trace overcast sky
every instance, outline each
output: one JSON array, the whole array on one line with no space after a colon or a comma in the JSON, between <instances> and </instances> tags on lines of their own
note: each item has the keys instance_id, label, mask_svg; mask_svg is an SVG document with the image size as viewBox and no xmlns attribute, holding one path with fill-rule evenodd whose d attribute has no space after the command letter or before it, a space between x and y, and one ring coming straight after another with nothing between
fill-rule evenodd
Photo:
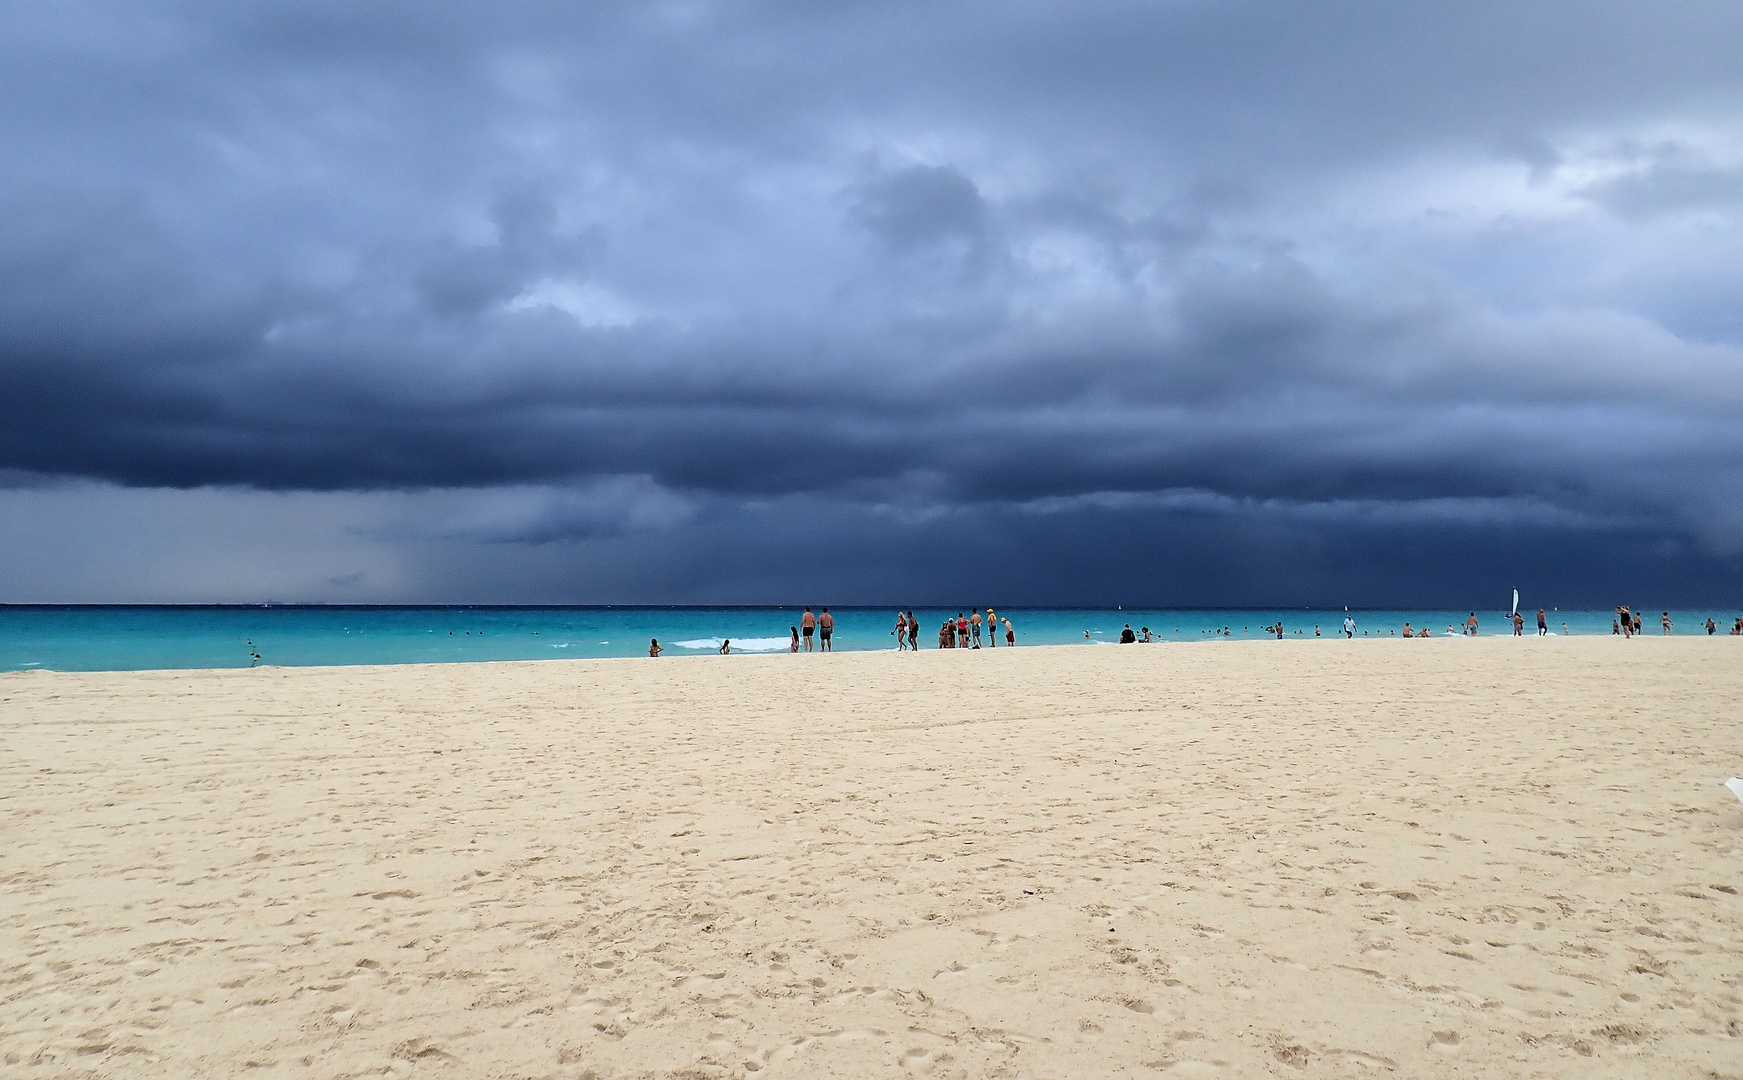
<instances>
[{"instance_id":1,"label":"overcast sky","mask_svg":"<svg viewBox=\"0 0 1743 1080\"><path fill-rule=\"evenodd\" d=\"M0 601L196 601L1478 605L1518 584L1529 606L1743 604L1743 6L1732 0L1419 4L1253 0L1052 3L459 2L9 0L0 19Z\"/></svg>"}]
</instances>

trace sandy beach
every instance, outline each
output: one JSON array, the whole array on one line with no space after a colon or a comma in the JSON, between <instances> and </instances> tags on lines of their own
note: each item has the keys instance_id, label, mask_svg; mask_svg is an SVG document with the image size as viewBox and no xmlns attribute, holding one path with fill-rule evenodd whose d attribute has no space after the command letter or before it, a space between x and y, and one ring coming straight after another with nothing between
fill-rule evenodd
<instances>
[{"instance_id":1,"label":"sandy beach","mask_svg":"<svg viewBox=\"0 0 1743 1080\"><path fill-rule=\"evenodd\" d=\"M1719 782L1743 769L1743 647L1735 638L1259 642L426 666L0 676L0 1071L9 1077L1186 1077L1743 1077L1743 807Z\"/></svg>"}]
</instances>

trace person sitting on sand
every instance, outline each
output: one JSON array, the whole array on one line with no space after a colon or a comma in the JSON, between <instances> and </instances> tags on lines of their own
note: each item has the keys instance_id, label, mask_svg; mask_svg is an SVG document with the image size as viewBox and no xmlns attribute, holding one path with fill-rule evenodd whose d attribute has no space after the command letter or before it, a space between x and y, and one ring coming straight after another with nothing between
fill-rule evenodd
<instances>
[{"instance_id":1,"label":"person sitting on sand","mask_svg":"<svg viewBox=\"0 0 1743 1080\"><path fill-rule=\"evenodd\" d=\"M720 655L729 655L731 651L730 648L730 639L724 639L718 650Z\"/></svg>"},{"instance_id":2,"label":"person sitting on sand","mask_svg":"<svg viewBox=\"0 0 1743 1080\"><path fill-rule=\"evenodd\" d=\"M1140 640L1143 642L1148 643L1153 640L1151 632L1148 627L1140 627Z\"/></svg>"},{"instance_id":3,"label":"person sitting on sand","mask_svg":"<svg viewBox=\"0 0 1743 1080\"><path fill-rule=\"evenodd\" d=\"M649 651L649 657L658 657L664 650L659 644L657 638L651 639Z\"/></svg>"},{"instance_id":4,"label":"person sitting on sand","mask_svg":"<svg viewBox=\"0 0 1743 1080\"><path fill-rule=\"evenodd\" d=\"M1420 630L1418 637L1421 638L1430 638L1430 631L1425 627Z\"/></svg>"},{"instance_id":5,"label":"person sitting on sand","mask_svg":"<svg viewBox=\"0 0 1743 1080\"><path fill-rule=\"evenodd\" d=\"M1128 624L1125 624L1119 639L1120 643L1135 643L1137 637Z\"/></svg>"},{"instance_id":6,"label":"person sitting on sand","mask_svg":"<svg viewBox=\"0 0 1743 1080\"><path fill-rule=\"evenodd\" d=\"M1406 638L1410 638L1414 636L1414 633L1410 624L1406 622L1403 627L1403 636Z\"/></svg>"}]
</instances>

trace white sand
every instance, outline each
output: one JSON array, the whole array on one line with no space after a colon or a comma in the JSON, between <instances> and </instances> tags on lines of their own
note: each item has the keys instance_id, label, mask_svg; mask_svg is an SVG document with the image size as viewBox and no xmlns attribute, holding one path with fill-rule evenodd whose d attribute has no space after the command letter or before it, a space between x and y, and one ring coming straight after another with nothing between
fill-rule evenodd
<instances>
[{"instance_id":1,"label":"white sand","mask_svg":"<svg viewBox=\"0 0 1743 1080\"><path fill-rule=\"evenodd\" d=\"M1743 807L1719 782L1743 768L1743 642L1641 639L1274 642L446 666L0 677L0 1076L29 1077L616 1077L1122 1076L1707 1077L1743 1075Z\"/></svg>"}]
</instances>

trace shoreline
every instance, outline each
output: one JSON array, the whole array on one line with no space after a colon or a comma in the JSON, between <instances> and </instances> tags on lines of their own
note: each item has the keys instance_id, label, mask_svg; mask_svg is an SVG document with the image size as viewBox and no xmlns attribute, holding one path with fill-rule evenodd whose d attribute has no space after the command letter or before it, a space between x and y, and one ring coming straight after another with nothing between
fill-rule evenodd
<instances>
[{"instance_id":1,"label":"shoreline","mask_svg":"<svg viewBox=\"0 0 1743 1080\"><path fill-rule=\"evenodd\" d=\"M565 657L340 664L260 664L252 666L189 668L172 667L80 669L36 667L0 671L0 679L41 674L84 676L166 673L198 674L261 671L342 671L514 667L605 663L622 664L651 661L665 662L679 660L741 661L751 659L869 656L899 653L895 648L862 649L829 652L744 651L725 656L703 651L668 651L660 657L626 656ZM1350 638L1326 636L1319 638L1282 638L1200 637L1125 643L1139 648L1148 645L1190 646L1205 645L1271 647L1282 645L1349 645L1388 642L1401 645L1405 639L1388 635ZM1523 635L1485 634L1475 637L1442 634L1425 639L1410 639L1413 644L1435 641L1455 641L1470 645L1478 642L1536 640L1547 648L1575 642L1612 640L1613 635ZM966 650L989 653L1057 651L1106 646L1122 647L1122 642L1094 641L1007 646ZM1664 635L1642 633L1624 641L1645 640L1661 642L1714 641L1733 638L1729 633ZM965 650L922 648L917 653L953 654Z\"/></svg>"}]
</instances>

